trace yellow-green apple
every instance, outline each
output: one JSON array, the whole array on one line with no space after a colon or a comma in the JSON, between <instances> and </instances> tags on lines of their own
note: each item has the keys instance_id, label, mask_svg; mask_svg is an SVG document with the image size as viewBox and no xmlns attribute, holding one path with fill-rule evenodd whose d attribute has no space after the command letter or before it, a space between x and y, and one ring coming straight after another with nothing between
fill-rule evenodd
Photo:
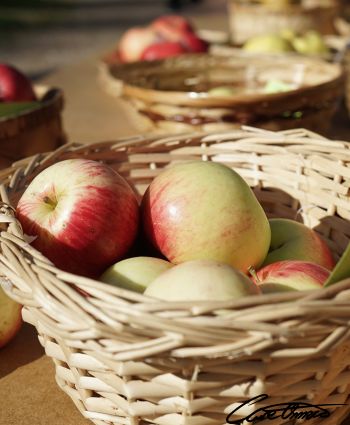
<instances>
[{"instance_id":1,"label":"yellow-green apple","mask_svg":"<svg viewBox=\"0 0 350 425\"><path fill-rule=\"evenodd\" d=\"M24 74L14 67L8 64L0 63L0 102L14 102L31 101L36 100L36 96L32 86L31 82Z\"/></svg>"},{"instance_id":2,"label":"yellow-green apple","mask_svg":"<svg viewBox=\"0 0 350 425\"><path fill-rule=\"evenodd\" d=\"M162 273L146 288L144 294L155 298L170 301L222 301L233 300L250 295L257 295L261 293L259 287L252 282L247 276L230 266L219 262L206 260L196 260L183 263L175 266Z\"/></svg>"},{"instance_id":3,"label":"yellow-green apple","mask_svg":"<svg viewBox=\"0 0 350 425\"><path fill-rule=\"evenodd\" d=\"M253 281L261 287L263 293L278 292L289 289L302 291L305 290L320 289L328 278L330 271L327 269L315 263L304 261L292 261L287 260L283 261L279 261L268 265L262 268L255 274L253 274Z\"/></svg>"},{"instance_id":4,"label":"yellow-green apple","mask_svg":"<svg viewBox=\"0 0 350 425\"><path fill-rule=\"evenodd\" d=\"M258 268L264 260L270 245L270 227L266 215L251 189L241 176L230 168L222 164L211 162L194 161L175 165L165 170L156 177L146 191L142 201L142 220L145 234L168 260L175 264L198 259L213 260L229 264L246 274L251 266Z\"/></svg>"},{"instance_id":5,"label":"yellow-green apple","mask_svg":"<svg viewBox=\"0 0 350 425\"><path fill-rule=\"evenodd\" d=\"M276 218L269 220L271 229L271 244L269 252L265 260L263 265L267 265L278 261L287 260L296 260L313 262L331 270L335 265L332 253L327 245L317 233L303 224L289 219Z\"/></svg>"},{"instance_id":6,"label":"yellow-green apple","mask_svg":"<svg viewBox=\"0 0 350 425\"><path fill-rule=\"evenodd\" d=\"M107 269L100 278L101 281L107 283L123 288L132 290L138 292L143 293L147 286L162 273L173 266L170 262L158 258L141 256L139 257L134 257L125 259L118 262Z\"/></svg>"},{"instance_id":7,"label":"yellow-green apple","mask_svg":"<svg viewBox=\"0 0 350 425\"><path fill-rule=\"evenodd\" d=\"M21 315L22 306L17 303L8 297L0 286L0 348L6 345L17 333L20 329L22 324L22 320Z\"/></svg>"},{"instance_id":8,"label":"yellow-green apple","mask_svg":"<svg viewBox=\"0 0 350 425\"><path fill-rule=\"evenodd\" d=\"M259 53L283 53L293 51L293 48L290 42L281 36L277 34L265 34L263 35L258 35L251 38L243 45L243 50L250 52Z\"/></svg>"},{"instance_id":9,"label":"yellow-green apple","mask_svg":"<svg viewBox=\"0 0 350 425\"><path fill-rule=\"evenodd\" d=\"M140 61L141 60L151 61L155 60L162 59L169 57L177 56L181 54L187 53L187 51L181 44L177 42L172 42L164 41L162 42L156 43L149 46L145 49L141 55Z\"/></svg>"},{"instance_id":10,"label":"yellow-green apple","mask_svg":"<svg viewBox=\"0 0 350 425\"><path fill-rule=\"evenodd\" d=\"M69 159L57 163L47 168L35 177L24 192L17 205L16 212L25 233L36 237L31 244L40 251L58 267L69 272L95 277L99 276L108 266L121 259L132 245L137 233L139 213L136 195L124 178L105 164L95 161L83 159Z\"/></svg>"},{"instance_id":11,"label":"yellow-green apple","mask_svg":"<svg viewBox=\"0 0 350 425\"><path fill-rule=\"evenodd\" d=\"M155 31L155 30L150 27L134 27L126 31L121 38L118 46L119 56L122 62L132 62L139 61L145 49L151 45L159 41L159 37Z\"/></svg>"}]
</instances>

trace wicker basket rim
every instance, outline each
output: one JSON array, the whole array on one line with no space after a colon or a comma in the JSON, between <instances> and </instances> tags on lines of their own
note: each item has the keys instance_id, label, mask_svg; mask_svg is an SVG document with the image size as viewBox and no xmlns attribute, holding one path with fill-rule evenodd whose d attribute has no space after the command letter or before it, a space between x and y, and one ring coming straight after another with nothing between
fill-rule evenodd
<instances>
[{"instance_id":1,"label":"wicker basket rim","mask_svg":"<svg viewBox=\"0 0 350 425\"><path fill-rule=\"evenodd\" d=\"M145 70L150 70L155 69L154 76L161 68L172 71L172 67L168 64L177 64L176 58L169 59L151 62L143 62L126 64L104 63L100 63L100 74L102 81L110 86L115 88L115 94L128 96L151 102L161 102L167 104L178 104L191 106L210 107L220 107L256 104L280 102L284 100L299 98L302 96L308 96L316 91L319 92L325 92L334 87L343 84L345 77L345 72L339 64L326 62L316 58L302 58L297 55L286 58L279 55L269 56L285 66L287 61L295 65L301 63L307 63L315 66L315 73L318 65L324 70L332 73L327 80L316 84L300 87L289 91L276 93L246 94L234 94L230 96L221 97L217 96L195 96L190 92L171 90L158 90L153 88L143 87L139 84L135 84L129 81L132 75L138 74L142 77ZM212 55L200 54L198 55L186 55L187 60L196 62L196 59L210 60L214 58L222 62L228 61L228 65L232 66L232 57L229 58L223 55ZM267 56L255 55L238 54L239 58L245 60L256 60L260 62L260 67L262 58L268 61ZM179 61L181 65L181 56ZM187 66L183 69L189 69Z\"/></svg>"}]
</instances>

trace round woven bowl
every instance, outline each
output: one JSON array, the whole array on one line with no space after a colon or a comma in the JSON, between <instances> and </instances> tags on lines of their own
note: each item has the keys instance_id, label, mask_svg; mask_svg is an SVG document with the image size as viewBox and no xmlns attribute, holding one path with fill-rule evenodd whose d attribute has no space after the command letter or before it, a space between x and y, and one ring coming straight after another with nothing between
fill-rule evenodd
<instances>
[{"instance_id":1,"label":"round woven bowl","mask_svg":"<svg viewBox=\"0 0 350 425\"><path fill-rule=\"evenodd\" d=\"M253 129L244 129L230 132L147 138L140 137L85 146L67 145L52 153L26 159L1 173L1 253L0 257L1 283L8 295L24 305L23 318L35 326L47 354L55 363L57 384L67 393L84 416L98 425L124 424L133 425L157 424L162 425L209 425L224 424L229 413L243 401L265 393L271 398L264 404L270 404L303 400L313 404L345 404L330 408L331 417L306 421L312 425L339 425L350 409L350 279L316 291L254 296L231 302L160 302L143 295L61 271L28 244L15 215L14 208L21 193L36 174L56 161L72 158L87 158L106 162L132 183L141 195L155 176L171 164L191 160L222 162L238 171L250 185L270 217L283 217L297 219L321 233L338 259L350 240L350 202L349 198L350 152L348 143L329 140L302 129L277 133ZM240 411L239 418L261 407L260 402ZM273 424L297 425L294 420L274 420ZM225 316L215 314L223 308L229 311Z\"/></svg>"},{"instance_id":2,"label":"round woven bowl","mask_svg":"<svg viewBox=\"0 0 350 425\"><path fill-rule=\"evenodd\" d=\"M17 114L8 118L4 117L0 117L0 167L9 166L12 162L37 153L52 151L67 141L62 126L61 114L63 107L63 94L60 89L37 85L35 89L37 97L40 102L40 107Z\"/></svg>"},{"instance_id":3,"label":"round woven bowl","mask_svg":"<svg viewBox=\"0 0 350 425\"><path fill-rule=\"evenodd\" d=\"M283 7L279 7L271 1L271 6L260 4L253 1L228 0L229 22L231 38L232 42L236 44L242 44L251 37L269 32L278 32L287 28L292 30L298 33L302 33L308 30L316 30L323 34L331 34L335 33L334 21L338 14L338 7L335 2L329 2L330 6L324 6L320 7L316 6L307 7L304 5L293 4Z\"/></svg>"},{"instance_id":4,"label":"round woven bowl","mask_svg":"<svg viewBox=\"0 0 350 425\"><path fill-rule=\"evenodd\" d=\"M243 124L273 130L278 130L302 127L325 134L329 127L340 98L344 91L344 80L341 66L320 60L298 56L285 57L270 55L257 56L237 53L230 56L205 54L201 55L186 55L161 61L145 62L124 65L116 64L100 64L100 80L105 90L110 94L118 97L122 96L129 100L139 113L140 120L144 121L146 127L156 132L221 131L239 127ZM262 88L270 79L281 80L293 85L293 90L270 94L263 92ZM216 96L208 95L207 90L214 86L232 85L237 88L237 94L229 96Z\"/></svg>"}]
</instances>

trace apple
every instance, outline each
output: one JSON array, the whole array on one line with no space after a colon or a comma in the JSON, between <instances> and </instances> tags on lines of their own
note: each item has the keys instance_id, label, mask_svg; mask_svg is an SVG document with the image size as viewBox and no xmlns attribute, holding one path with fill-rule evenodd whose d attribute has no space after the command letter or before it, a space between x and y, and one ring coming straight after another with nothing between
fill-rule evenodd
<instances>
[{"instance_id":1,"label":"apple","mask_svg":"<svg viewBox=\"0 0 350 425\"><path fill-rule=\"evenodd\" d=\"M17 303L7 296L3 290L0 285L0 348L4 346L17 334L20 329L22 325L22 318L21 316L22 306Z\"/></svg>"},{"instance_id":2,"label":"apple","mask_svg":"<svg viewBox=\"0 0 350 425\"><path fill-rule=\"evenodd\" d=\"M35 177L24 192L17 205L16 212L25 234L35 236L32 245L41 252L57 266L63 270L92 277L97 277L109 266L120 259L130 248L136 236L138 226L139 210L137 199L133 190L123 177L106 165L95 161L83 159L69 159L57 163L47 168Z\"/></svg>"},{"instance_id":3,"label":"apple","mask_svg":"<svg viewBox=\"0 0 350 425\"><path fill-rule=\"evenodd\" d=\"M140 257L127 258L113 265L104 272L100 278L101 281L110 284L123 288L132 290L138 292L143 293L146 287L163 272L173 266L170 262L157 258L140 256Z\"/></svg>"},{"instance_id":4,"label":"apple","mask_svg":"<svg viewBox=\"0 0 350 425\"><path fill-rule=\"evenodd\" d=\"M251 266L258 268L264 260L270 245L270 227L266 215L251 189L239 174L225 165L213 162L192 161L175 165L165 170L156 177L145 192L142 201L142 219L145 235L168 260L175 264L197 259L210 260L226 263L246 273Z\"/></svg>"},{"instance_id":5,"label":"apple","mask_svg":"<svg viewBox=\"0 0 350 425\"><path fill-rule=\"evenodd\" d=\"M151 24L151 28L155 31L164 39L170 41L177 42L182 40L184 34L189 33L193 33L194 30L190 22L185 18L181 16L177 15L164 15L154 20Z\"/></svg>"},{"instance_id":6,"label":"apple","mask_svg":"<svg viewBox=\"0 0 350 425\"><path fill-rule=\"evenodd\" d=\"M264 34L262 35L258 35L253 37L246 41L246 42L243 46L243 50L250 52L259 53L279 53L290 52L294 50L290 42L281 36L277 34Z\"/></svg>"},{"instance_id":7,"label":"apple","mask_svg":"<svg viewBox=\"0 0 350 425\"><path fill-rule=\"evenodd\" d=\"M190 52L195 53L202 53L207 52L209 46L207 42L198 37L195 33L184 33L180 41L185 48Z\"/></svg>"},{"instance_id":8,"label":"apple","mask_svg":"<svg viewBox=\"0 0 350 425\"><path fill-rule=\"evenodd\" d=\"M157 43L159 41L159 37L153 29L149 27L135 27L126 31L120 39L118 49L121 62L134 62L139 61L145 49L153 44Z\"/></svg>"},{"instance_id":9,"label":"apple","mask_svg":"<svg viewBox=\"0 0 350 425\"><path fill-rule=\"evenodd\" d=\"M2 63L0 66L0 102L13 102L32 101L36 100L36 96L34 91L32 85L31 81L22 73L17 69L10 65Z\"/></svg>"},{"instance_id":10,"label":"apple","mask_svg":"<svg viewBox=\"0 0 350 425\"><path fill-rule=\"evenodd\" d=\"M315 263L304 261L292 261L286 260L284 261L279 261L268 265L260 269L253 278L254 283L258 284L264 293L279 292L290 289L295 290L305 290L320 289L327 279L330 274L329 270Z\"/></svg>"},{"instance_id":11,"label":"apple","mask_svg":"<svg viewBox=\"0 0 350 425\"><path fill-rule=\"evenodd\" d=\"M175 266L162 273L147 287L144 294L159 299L169 301L222 301L233 300L250 295L257 295L261 293L259 288L246 276L242 273L228 265L214 261L204 260L196 260L183 263Z\"/></svg>"},{"instance_id":12,"label":"apple","mask_svg":"<svg viewBox=\"0 0 350 425\"><path fill-rule=\"evenodd\" d=\"M295 37L292 41L293 46L296 51L302 54L316 55L325 54L329 53L329 49L324 40L321 34L313 30L311 30L306 32L303 36Z\"/></svg>"},{"instance_id":13,"label":"apple","mask_svg":"<svg viewBox=\"0 0 350 425\"><path fill-rule=\"evenodd\" d=\"M331 251L323 240L316 232L305 225L294 220L279 218L269 219L271 230L271 243L269 252L264 262L264 266L278 261L287 260L296 260L312 262L321 265L327 269L332 270L335 264Z\"/></svg>"},{"instance_id":14,"label":"apple","mask_svg":"<svg viewBox=\"0 0 350 425\"><path fill-rule=\"evenodd\" d=\"M180 43L176 42L169 42L165 41L165 42L156 43L149 46L144 50L139 60L144 60L151 61L180 55L188 52Z\"/></svg>"}]
</instances>

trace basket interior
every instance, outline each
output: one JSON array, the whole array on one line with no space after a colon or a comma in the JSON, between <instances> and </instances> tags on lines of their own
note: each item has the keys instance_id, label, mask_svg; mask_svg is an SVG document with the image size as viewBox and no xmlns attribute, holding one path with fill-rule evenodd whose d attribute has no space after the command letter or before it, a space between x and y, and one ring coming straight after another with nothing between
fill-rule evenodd
<instances>
[{"instance_id":1,"label":"basket interior","mask_svg":"<svg viewBox=\"0 0 350 425\"><path fill-rule=\"evenodd\" d=\"M197 97L203 99L213 96L207 91L213 88L225 86L233 89L232 99L246 97L269 96L264 89L269 81L279 80L288 85L288 90L293 91L308 87L315 87L337 79L341 76L341 71L338 65L324 62L320 60L293 55L288 57L272 56L260 56L235 53L228 57L204 55L186 55L161 61L147 62L132 64L110 65L110 73L112 77L128 85L155 92L173 92L182 93L185 101L186 97L193 99Z\"/></svg>"}]
</instances>

